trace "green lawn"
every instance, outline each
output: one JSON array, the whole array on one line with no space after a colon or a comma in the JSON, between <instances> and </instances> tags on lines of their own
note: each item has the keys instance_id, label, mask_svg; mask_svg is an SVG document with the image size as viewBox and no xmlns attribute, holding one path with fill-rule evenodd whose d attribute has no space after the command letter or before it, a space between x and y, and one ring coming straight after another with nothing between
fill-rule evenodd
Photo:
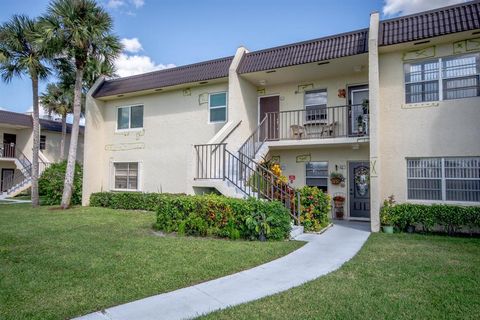
<instances>
[{"instance_id":1,"label":"green lawn","mask_svg":"<svg viewBox=\"0 0 480 320\"><path fill-rule=\"evenodd\" d=\"M280 294L265 298L258 301L211 314L201 319L393 319L480 319L480 239L457 238L401 234L390 235L380 234L372 234L365 246L358 255L336 272Z\"/></svg>"},{"instance_id":2,"label":"green lawn","mask_svg":"<svg viewBox=\"0 0 480 320\"><path fill-rule=\"evenodd\" d=\"M27 204L0 205L0 319L62 319L80 315L107 307L194 284L252 267L284 255L301 246L300 242L271 242L267 243L179 237L161 237L153 235L151 227L155 217L153 213L146 213L95 208L76 208L66 211L54 210L44 207L34 210Z\"/></svg>"}]
</instances>

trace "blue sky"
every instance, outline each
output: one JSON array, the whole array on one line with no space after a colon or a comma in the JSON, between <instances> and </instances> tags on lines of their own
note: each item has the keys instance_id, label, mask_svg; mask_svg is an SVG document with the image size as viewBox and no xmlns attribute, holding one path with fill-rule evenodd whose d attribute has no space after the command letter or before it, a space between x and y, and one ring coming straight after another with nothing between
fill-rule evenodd
<instances>
[{"instance_id":1,"label":"blue sky","mask_svg":"<svg viewBox=\"0 0 480 320\"><path fill-rule=\"evenodd\" d=\"M126 43L126 49L117 63L120 75L126 75L193 63L210 59L233 55L237 47L243 45L251 51L368 27L370 11L379 10L384 18L409 13L462 1L464 0L345 0L341 1L313 0L292 1L282 0L199 0L195 1L171 0L97 0L113 15L115 26L114 32ZM32 105L31 85L28 78L14 80L8 84L0 82L0 108L18 112L26 112ZM44 13L49 0L0 0L0 23L7 21L12 15L22 13L33 17ZM40 91L45 88L46 82L41 84Z\"/></svg>"}]
</instances>

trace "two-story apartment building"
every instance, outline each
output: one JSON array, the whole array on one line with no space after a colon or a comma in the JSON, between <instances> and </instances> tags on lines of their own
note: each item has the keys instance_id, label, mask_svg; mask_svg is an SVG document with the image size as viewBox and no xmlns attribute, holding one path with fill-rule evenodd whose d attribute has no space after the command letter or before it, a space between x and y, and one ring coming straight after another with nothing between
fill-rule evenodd
<instances>
[{"instance_id":1,"label":"two-story apartment building","mask_svg":"<svg viewBox=\"0 0 480 320\"><path fill-rule=\"evenodd\" d=\"M87 206L91 192L111 190L196 193L214 189L226 195L246 195L256 191L251 182L252 172L258 171L258 160L263 157L277 161L293 187L315 186L334 196L339 195L346 198L344 210L346 219L370 220L373 232L379 230L379 209L383 199L393 194L398 201L479 204L480 198L480 1L474 1L458 5L382 21L377 13L371 14L368 28L342 34L250 52L244 47L238 48L234 56L125 78L98 81L87 96L83 204ZM340 184L333 184L329 178L333 172L346 178Z\"/></svg>"},{"instance_id":2,"label":"two-story apartment building","mask_svg":"<svg viewBox=\"0 0 480 320\"><path fill-rule=\"evenodd\" d=\"M0 196L12 196L30 187L31 164L33 152L33 125L31 115L0 110L0 137L2 141L0 148ZM39 156L40 164L39 168L42 172L48 164L58 162L62 159L60 150L62 126L61 122L44 119L40 119L40 151ZM80 132L77 155L77 161L83 162L83 135L84 129L82 125ZM71 125L67 123L67 133L65 145L65 157L68 152L69 143L70 139Z\"/></svg>"}]
</instances>

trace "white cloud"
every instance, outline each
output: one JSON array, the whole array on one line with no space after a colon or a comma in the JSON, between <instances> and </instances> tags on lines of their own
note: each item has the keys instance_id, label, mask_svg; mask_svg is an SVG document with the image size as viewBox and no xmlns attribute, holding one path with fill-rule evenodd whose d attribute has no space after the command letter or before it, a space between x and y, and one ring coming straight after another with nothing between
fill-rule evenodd
<instances>
[{"instance_id":1,"label":"white cloud","mask_svg":"<svg viewBox=\"0 0 480 320\"><path fill-rule=\"evenodd\" d=\"M142 50L143 50L142 46L138 39L139 38L130 38L132 39L127 38L123 38L122 40L121 38L121 42L124 47L124 51L130 52L132 53L136 53Z\"/></svg>"},{"instance_id":2,"label":"white cloud","mask_svg":"<svg viewBox=\"0 0 480 320\"><path fill-rule=\"evenodd\" d=\"M137 8L139 8L143 6L144 6L145 2L144 0L132 0L133 5Z\"/></svg>"},{"instance_id":3,"label":"white cloud","mask_svg":"<svg viewBox=\"0 0 480 320\"><path fill-rule=\"evenodd\" d=\"M383 8L383 13L385 16L389 16L406 15L419 12L433 9L441 7L455 4L465 2L465 0L385 0Z\"/></svg>"},{"instance_id":4,"label":"white cloud","mask_svg":"<svg viewBox=\"0 0 480 320\"><path fill-rule=\"evenodd\" d=\"M124 77L143 73L175 67L175 64L156 64L150 57L143 55L134 55L130 56L126 54L121 54L114 63L117 69L117 76Z\"/></svg>"},{"instance_id":5,"label":"white cloud","mask_svg":"<svg viewBox=\"0 0 480 320\"><path fill-rule=\"evenodd\" d=\"M125 5L125 2L122 0L108 0L107 5L107 7L112 9L116 9L120 7Z\"/></svg>"},{"instance_id":6,"label":"white cloud","mask_svg":"<svg viewBox=\"0 0 480 320\"><path fill-rule=\"evenodd\" d=\"M6 111L9 109L2 107L0 107L0 110Z\"/></svg>"}]
</instances>

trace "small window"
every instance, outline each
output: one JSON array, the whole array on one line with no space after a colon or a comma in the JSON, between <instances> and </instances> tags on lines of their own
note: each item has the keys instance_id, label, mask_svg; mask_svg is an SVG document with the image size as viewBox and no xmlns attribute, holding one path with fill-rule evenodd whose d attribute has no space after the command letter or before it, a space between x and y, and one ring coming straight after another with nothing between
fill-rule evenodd
<instances>
[{"instance_id":1,"label":"small window","mask_svg":"<svg viewBox=\"0 0 480 320\"><path fill-rule=\"evenodd\" d=\"M227 119L227 96L225 91L221 93L215 93L209 95L209 122L212 123L225 122Z\"/></svg>"},{"instance_id":2,"label":"small window","mask_svg":"<svg viewBox=\"0 0 480 320\"><path fill-rule=\"evenodd\" d=\"M329 191L328 190L328 162L307 162L306 165L306 186L316 187L320 189L325 192Z\"/></svg>"},{"instance_id":3,"label":"small window","mask_svg":"<svg viewBox=\"0 0 480 320\"><path fill-rule=\"evenodd\" d=\"M480 157L474 157L456 158L432 158L410 159L407 160L408 199L450 201L473 202L480 202Z\"/></svg>"},{"instance_id":4,"label":"small window","mask_svg":"<svg viewBox=\"0 0 480 320\"><path fill-rule=\"evenodd\" d=\"M327 89L322 89L318 90L309 91L305 92L304 101L306 113L306 121L319 121L327 119Z\"/></svg>"},{"instance_id":5,"label":"small window","mask_svg":"<svg viewBox=\"0 0 480 320\"><path fill-rule=\"evenodd\" d=\"M117 110L117 129L120 130L132 129L143 128L143 108L142 104L137 106L119 107Z\"/></svg>"},{"instance_id":6,"label":"small window","mask_svg":"<svg viewBox=\"0 0 480 320\"><path fill-rule=\"evenodd\" d=\"M114 176L115 180L114 185L114 189L119 190L138 190L138 163L133 162L129 163L114 163Z\"/></svg>"},{"instance_id":7,"label":"small window","mask_svg":"<svg viewBox=\"0 0 480 320\"><path fill-rule=\"evenodd\" d=\"M40 147L39 145L40 150L45 150L46 148L46 137L45 135L41 135L40 138Z\"/></svg>"}]
</instances>

